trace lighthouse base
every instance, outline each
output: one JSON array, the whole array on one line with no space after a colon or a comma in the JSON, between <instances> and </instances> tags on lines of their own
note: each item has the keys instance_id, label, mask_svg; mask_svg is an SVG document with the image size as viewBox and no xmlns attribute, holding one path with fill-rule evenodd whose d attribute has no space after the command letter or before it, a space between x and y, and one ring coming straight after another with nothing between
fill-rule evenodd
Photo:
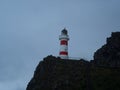
<instances>
[{"instance_id":1,"label":"lighthouse base","mask_svg":"<svg viewBox=\"0 0 120 90\"><path fill-rule=\"evenodd\" d=\"M65 55L60 55L59 57L62 59L68 59L69 57Z\"/></svg>"}]
</instances>

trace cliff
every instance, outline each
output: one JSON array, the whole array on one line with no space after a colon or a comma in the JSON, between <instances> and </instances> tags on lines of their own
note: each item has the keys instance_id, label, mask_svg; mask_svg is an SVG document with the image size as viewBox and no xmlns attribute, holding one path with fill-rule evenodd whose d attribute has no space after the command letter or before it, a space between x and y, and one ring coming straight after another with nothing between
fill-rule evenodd
<instances>
[{"instance_id":1,"label":"cliff","mask_svg":"<svg viewBox=\"0 0 120 90\"><path fill-rule=\"evenodd\" d=\"M119 56L120 50L120 32L114 32L116 33L112 33L111 37L107 38L107 43L95 52L94 56L94 60L93 60L89 62L85 60L81 59L82 60L64 60L53 56L49 56L43 59L38 65L34 73L34 75L30 82L29 83L26 90L120 90L120 54Z\"/></svg>"},{"instance_id":2,"label":"cliff","mask_svg":"<svg viewBox=\"0 0 120 90\"><path fill-rule=\"evenodd\" d=\"M120 67L120 32L113 32L111 36L112 37L107 38L106 43L105 45L104 45L99 49L95 52L94 57L94 61L95 65L99 66L112 67Z\"/></svg>"},{"instance_id":3,"label":"cliff","mask_svg":"<svg viewBox=\"0 0 120 90\"><path fill-rule=\"evenodd\" d=\"M27 90L65 90L65 89L69 90L73 90L73 89L77 90L79 88L86 88L86 83L85 85L86 79L86 71L85 73L87 66L88 62L87 61L79 60L78 61L72 60L62 60L62 59L51 56L47 56L49 57L44 58L44 60L40 62L36 69L35 73L33 78L28 85Z\"/></svg>"}]
</instances>

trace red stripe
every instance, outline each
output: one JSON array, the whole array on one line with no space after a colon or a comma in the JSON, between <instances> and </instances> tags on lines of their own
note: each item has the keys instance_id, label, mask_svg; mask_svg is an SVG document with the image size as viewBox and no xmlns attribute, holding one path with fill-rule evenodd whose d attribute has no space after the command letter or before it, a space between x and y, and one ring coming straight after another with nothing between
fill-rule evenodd
<instances>
[{"instance_id":1,"label":"red stripe","mask_svg":"<svg viewBox=\"0 0 120 90\"><path fill-rule=\"evenodd\" d=\"M61 50L60 55L68 55L68 52L62 51Z\"/></svg>"},{"instance_id":2,"label":"red stripe","mask_svg":"<svg viewBox=\"0 0 120 90\"><path fill-rule=\"evenodd\" d=\"M61 43L59 44L64 45L68 45L68 44L67 40L61 40Z\"/></svg>"}]
</instances>

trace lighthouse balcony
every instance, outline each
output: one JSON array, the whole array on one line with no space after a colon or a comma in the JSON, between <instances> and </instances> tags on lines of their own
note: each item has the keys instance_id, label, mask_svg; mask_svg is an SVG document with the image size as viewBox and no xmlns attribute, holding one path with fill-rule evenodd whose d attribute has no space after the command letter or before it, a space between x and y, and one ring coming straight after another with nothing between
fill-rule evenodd
<instances>
[{"instance_id":1,"label":"lighthouse balcony","mask_svg":"<svg viewBox=\"0 0 120 90\"><path fill-rule=\"evenodd\" d=\"M69 40L69 36L67 35L59 35L59 40L64 39L65 39Z\"/></svg>"}]
</instances>

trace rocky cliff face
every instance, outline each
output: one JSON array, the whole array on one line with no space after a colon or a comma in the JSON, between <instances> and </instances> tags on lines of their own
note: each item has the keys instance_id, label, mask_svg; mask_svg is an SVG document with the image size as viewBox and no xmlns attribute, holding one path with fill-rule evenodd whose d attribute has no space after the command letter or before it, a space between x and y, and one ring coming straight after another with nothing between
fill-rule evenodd
<instances>
[{"instance_id":1,"label":"rocky cliff face","mask_svg":"<svg viewBox=\"0 0 120 90\"><path fill-rule=\"evenodd\" d=\"M26 90L120 90L120 32L114 32L116 33L112 33L111 37L107 38L107 43L101 48L95 52L94 56L94 60L93 60L89 62L82 59L80 60L65 60L51 56L44 58L44 60L39 63L34 73L34 75L30 82L29 83Z\"/></svg>"},{"instance_id":2,"label":"rocky cliff face","mask_svg":"<svg viewBox=\"0 0 120 90\"><path fill-rule=\"evenodd\" d=\"M107 38L107 42L106 40L107 43L106 44L101 47L103 48L98 49L95 53L94 55L94 59L95 65L100 66L116 67L120 67L120 32L115 32L113 33L112 33L111 37Z\"/></svg>"},{"instance_id":3,"label":"rocky cliff face","mask_svg":"<svg viewBox=\"0 0 120 90\"><path fill-rule=\"evenodd\" d=\"M51 56L47 56L49 57L44 58L44 60L40 62L36 69L35 74L34 72L34 76L28 85L27 90L75 90L73 89L78 90L78 88L83 88L83 90L85 90L86 86L86 71L85 73L87 66L88 62L83 60L77 60L79 61L71 60L62 60L62 59Z\"/></svg>"}]
</instances>

